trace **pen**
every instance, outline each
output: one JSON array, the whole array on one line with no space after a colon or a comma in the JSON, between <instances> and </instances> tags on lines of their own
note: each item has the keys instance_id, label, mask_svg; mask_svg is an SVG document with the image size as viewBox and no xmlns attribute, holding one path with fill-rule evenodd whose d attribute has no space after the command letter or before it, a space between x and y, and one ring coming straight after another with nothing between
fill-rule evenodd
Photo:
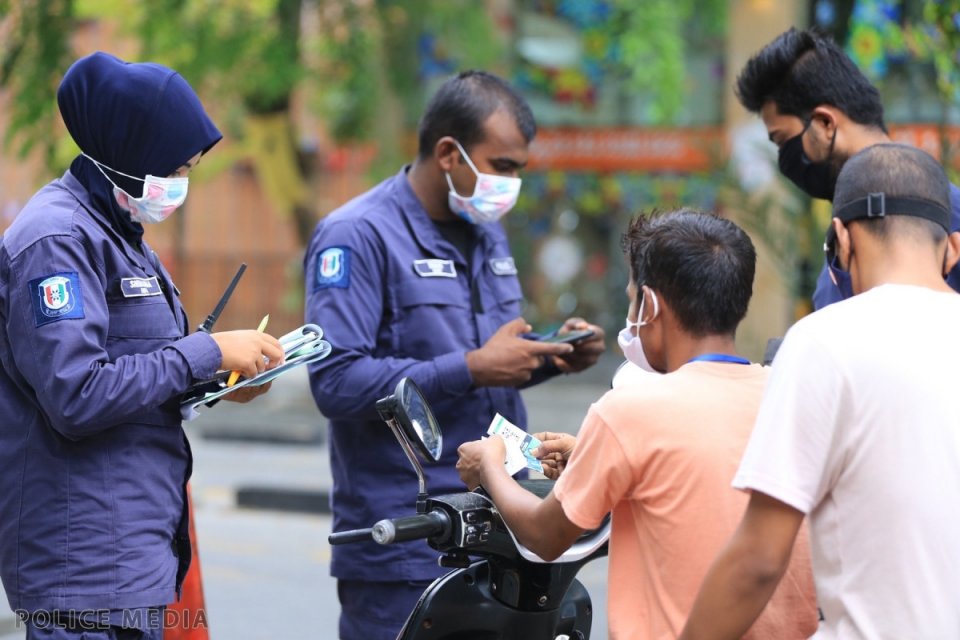
<instances>
[{"instance_id":1,"label":"pen","mask_svg":"<svg viewBox=\"0 0 960 640\"><path fill-rule=\"evenodd\" d=\"M240 375L239 371L234 370L231 373L226 386L231 387L236 383ZM264 316L257 329L257 333L262 333L266 328L269 318L269 314Z\"/></svg>"}]
</instances>

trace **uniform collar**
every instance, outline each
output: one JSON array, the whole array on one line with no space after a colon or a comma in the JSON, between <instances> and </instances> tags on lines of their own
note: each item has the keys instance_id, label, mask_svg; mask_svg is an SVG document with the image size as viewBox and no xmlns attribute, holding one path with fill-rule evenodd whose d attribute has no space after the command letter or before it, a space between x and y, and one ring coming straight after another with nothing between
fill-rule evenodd
<instances>
[{"instance_id":1,"label":"uniform collar","mask_svg":"<svg viewBox=\"0 0 960 640\"><path fill-rule=\"evenodd\" d=\"M86 189L68 169L60 180L61 185L75 197L81 205L100 226L104 228L131 261L144 268L144 261L149 262L145 254L151 250L145 241L142 241L143 255L130 245L103 214L94 206Z\"/></svg>"},{"instance_id":2,"label":"uniform collar","mask_svg":"<svg viewBox=\"0 0 960 640\"><path fill-rule=\"evenodd\" d=\"M408 173L411 165L405 165L395 177L395 195L400 206L401 213L410 229L415 240L424 251L436 257L453 260L462 265L466 264L464 259L452 244L445 239L425 210L409 182ZM478 243L486 249L493 240L490 229L485 228L494 225L474 225Z\"/></svg>"}]
</instances>

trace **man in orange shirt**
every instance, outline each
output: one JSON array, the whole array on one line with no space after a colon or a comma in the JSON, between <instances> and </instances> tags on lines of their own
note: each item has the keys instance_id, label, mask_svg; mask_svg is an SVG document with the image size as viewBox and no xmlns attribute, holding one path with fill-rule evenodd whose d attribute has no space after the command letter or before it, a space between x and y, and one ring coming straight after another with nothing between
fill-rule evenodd
<instances>
[{"instance_id":1,"label":"man in orange shirt","mask_svg":"<svg viewBox=\"0 0 960 640\"><path fill-rule=\"evenodd\" d=\"M558 557L585 530L597 527L608 512L613 511L609 571L609 625L611 638L675 638L679 633L710 563L733 532L746 506L747 496L729 487L750 434L767 377L766 369L736 354L735 330L746 313L751 293L757 255L748 236L732 222L712 215L684 210L634 219L623 239L631 269L627 325L619 338L626 357L639 367L662 373L612 390L591 406L566 466L552 492L543 501L522 488L504 471L504 442L496 436L462 445L457 469L468 487L484 486L519 541L546 560ZM799 541L788 576L746 638L807 638L817 629L817 615L806 539ZM571 444L568 439L546 440L538 455L547 459Z\"/></svg>"}]
</instances>

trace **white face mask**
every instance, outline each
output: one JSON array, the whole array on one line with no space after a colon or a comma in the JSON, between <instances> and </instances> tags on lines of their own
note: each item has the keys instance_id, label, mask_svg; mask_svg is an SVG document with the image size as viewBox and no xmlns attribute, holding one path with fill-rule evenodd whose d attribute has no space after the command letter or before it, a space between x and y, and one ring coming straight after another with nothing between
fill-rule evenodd
<instances>
[{"instance_id":1,"label":"white face mask","mask_svg":"<svg viewBox=\"0 0 960 640\"><path fill-rule=\"evenodd\" d=\"M641 369L649 372L658 373L650 364L645 354L639 334L633 335L632 328L645 326L658 316L659 310L658 301L655 293L651 289L649 294L652 298L654 311L649 320L643 321L645 296L641 298L640 308L638 312L638 322L632 322L627 318L625 327L618 335L618 343L627 359Z\"/></svg>"},{"instance_id":2,"label":"white face mask","mask_svg":"<svg viewBox=\"0 0 960 640\"><path fill-rule=\"evenodd\" d=\"M481 224L495 222L512 209L516 202L520 191L521 179L519 178L480 173L459 143L454 141L466 161L478 178L472 196L466 197L458 195L448 172L445 176L449 187L448 202L450 209L456 214L474 224Z\"/></svg>"},{"instance_id":3,"label":"white face mask","mask_svg":"<svg viewBox=\"0 0 960 640\"><path fill-rule=\"evenodd\" d=\"M188 177L164 178L147 174L144 180L110 168L84 154L82 154L94 163L101 172L114 187L113 193L120 207L129 212L134 221L142 223L158 223L164 220L183 204L187 195L188 187ZM118 174L144 183L142 196L138 198L132 196L116 185L104 171L103 166Z\"/></svg>"}]
</instances>

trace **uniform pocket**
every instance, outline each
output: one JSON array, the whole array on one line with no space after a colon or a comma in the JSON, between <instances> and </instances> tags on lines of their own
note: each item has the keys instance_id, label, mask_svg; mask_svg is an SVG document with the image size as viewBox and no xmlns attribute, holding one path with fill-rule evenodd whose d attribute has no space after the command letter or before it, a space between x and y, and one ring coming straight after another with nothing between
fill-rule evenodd
<instances>
[{"instance_id":1,"label":"uniform pocket","mask_svg":"<svg viewBox=\"0 0 960 640\"><path fill-rule=\"evenodd\" d=\"M518 278L512 274L508 276L493 276L489 279L495 303L500 307L515 305L519 305L522 300L522 291Z\"/></svg>"},{"instance_id":2,"label":"uniform pocket","mask_svg":"<svg viewBox=\"0 0 960 640\"><path fill-rule=\"evenodd\" d=\"M108 337L113 338L164 339L177 339L181 337L179 328L172 311L163 295L140 298L134 298L115 300L108 300L109 318Z\"/></svg>"},{"instance_id":3,"label":"uniform pocket","mask_svg":"<svg viewBox=\"0 0 960 640\"><path fill-rule=\"evenodd\" d=\"M395 291L398 306L403 309L420 306L449 306L469 308L469 293L465 289L459 278L441 278L416 278L399 283Z\"/></svg>"},{"instance_id":4,"label":"uniform pocket","mask_svg":"<svg viewBox=\"0 0 960 640\"><path fill-rule=\"evenodd\" d=\"M469 293L459 279L445 278L417 278L401 282L393 289L397 307L396 319L392 327L394 352L420 359L429 359L456 350L473 348L475 337L474 323Z\"/></svg>"}]
</instances>

